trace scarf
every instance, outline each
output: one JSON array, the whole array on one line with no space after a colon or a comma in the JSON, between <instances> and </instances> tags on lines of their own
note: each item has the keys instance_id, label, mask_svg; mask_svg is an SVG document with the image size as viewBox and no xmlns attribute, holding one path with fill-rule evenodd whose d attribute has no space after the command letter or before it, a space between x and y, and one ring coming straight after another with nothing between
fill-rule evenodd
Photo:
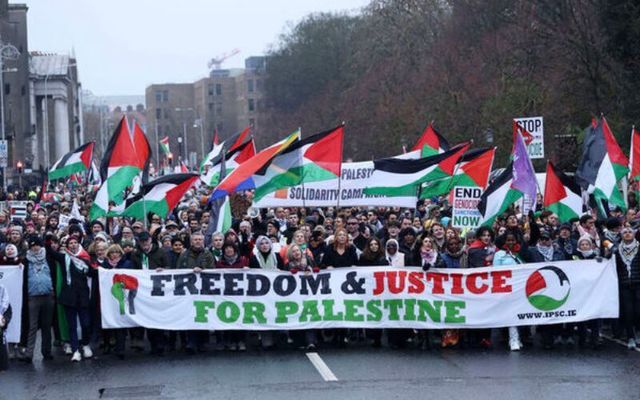
<instances>
[{"instance_id":1,"label":"scarf","mask_svg":"<svg viewBox=\"0 0 640 400\"><path fill-rule=\"evenodd\" d=\"M445 251L448 256L452 258L457 259L461 257L464 253L464 248L460 247L462 248L457 252L454 253L450 252L447 248Z\"/></svg>"},{"instance_id":2,"label":"scarf","mask_svg":"<svg viewBox=\"0 0 640 400\"><path fill-rule=\"evenodd\" d=\"M426 251L420 250L420 253L422 261L422 265L426 265L433 266L435 263L437 257L437 253L436 251L432 249L433 250L428 250Z\"/></svg>"},{"instance_id":3,"label":"scarf","mask_svg":"<svg viewBox=\"0 0 640 400\"><path fill-rule=\"evenodd\" d=\"M229 265L233 265L238 259L238 254L234 254L234 255L230 257L225 255L223 257L224 261Z\"/></svg>"},{"instance_id":4,"label":"scarf","mask_svg":"<svg viewBox=\"0 0 640 400\"><path fill-rule=\"evenodd\" d=\"M46 266L46 250L42 246L38 252L32 252L31 250L27 251L26 257L29 262L29 266L35 268L36 271L39 272Z\"/></svg>"},{"instance_id":5,"label":"scarf","mask_svg":"<svg viewBox=\"0 0 640 400\"><path fill-rule=\"evenodd\" d=\"M618 251L621 259L625 265L629 276L631 275L631 264L633 260L636 256L638 252L639 244L635 238L632 242L628 243L623 242L619 244Z\"/></svg>"},{"instance_id":6,"label":"scarf","mask_svg":"<svg viewBox=\"0 0 640 400\"><path fill-rule=\"evenodd\" d=\"M545 261L552 261L554 249L553 246L542 246L541 244L537 244L536 247L539 252L543 257Z\"/></svg>"},{"instance_id":7,"label":"scarf","mask_svg":"<svg viewBox=\"0 0 640 400\"><path fill-rule=\"evenodd\" d=\"M302 253L301 259L297 260L289 259L289 269L298 268L296 269L305 270L307 267L307 257L305 253Z\"/></svg>"},{"instance_id":8,"label":"scarf","mask_svg":"<svg viewBox=\"0 0 640 400\"><path fill-rule=\"evenodd\" d=\"M608 240L614 244L618 244L620 241L620 233L616 233L609 230L605 230L604 232L604 236L606 240Z\"/></svg>"},{"instance_id":9,"label":"scarf","mask_svg":"<svg viewBox=\"0 0 640 400\"><path fill-rule=\"evenodd\" d=\"M595 253L593 249L592 249L585 251L577 249L577 250L585 259L592 256Z\"/></svg>"},{"instance_id":10,"label":"scarf","mask_svg":"<svg viewBox=\"0 0 640 400\"><path fill-rule=\"evenodd\" d=\"M111 259L107 258L106 260L108 264L110 267L115 269L121 260L122 258L120 260L116 261L112 261Z\"/></svg>"}]
</instances>

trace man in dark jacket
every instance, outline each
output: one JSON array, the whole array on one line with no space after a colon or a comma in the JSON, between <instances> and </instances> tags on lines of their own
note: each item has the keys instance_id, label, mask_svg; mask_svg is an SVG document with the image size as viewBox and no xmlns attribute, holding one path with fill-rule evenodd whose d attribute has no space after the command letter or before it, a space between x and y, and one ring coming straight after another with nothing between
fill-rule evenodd
<instances>
[{"instance_id":1,"label":"man in dark jacket","mask_svg":"<svg viewBox=\"0 0 640 400\"><path fill-rule=\"evenodd\" d=\"M196 232L191 235L190 248L186 251L182 253L178 259L177 268L182 269L192 269L197 273L201 272L204 269L210 269L215 268L215 261L212 253L208 251L205 251L204 242L204 235L200 232Z\"/></svg>"}]
</instances>

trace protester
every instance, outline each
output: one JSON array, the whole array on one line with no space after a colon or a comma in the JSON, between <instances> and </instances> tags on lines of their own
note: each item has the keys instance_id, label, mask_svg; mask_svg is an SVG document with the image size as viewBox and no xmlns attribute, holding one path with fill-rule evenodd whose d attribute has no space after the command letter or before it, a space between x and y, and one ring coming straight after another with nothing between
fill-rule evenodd
<instances>
[{"instance_id":1,"label":"protester","mask_svg":"<svg viewBox=\"0 0 640 400\"><path fill-rule=\"evenodd\" d=\"M640 244L635 238L635 234L632 228L626 226L622 231L622 239L615 253L615 257L619 286L620 315L627 338L627 347L632 350L637 348L635 327L640 326L640 251L639 253Z\"/></svg>"}]
</instances>

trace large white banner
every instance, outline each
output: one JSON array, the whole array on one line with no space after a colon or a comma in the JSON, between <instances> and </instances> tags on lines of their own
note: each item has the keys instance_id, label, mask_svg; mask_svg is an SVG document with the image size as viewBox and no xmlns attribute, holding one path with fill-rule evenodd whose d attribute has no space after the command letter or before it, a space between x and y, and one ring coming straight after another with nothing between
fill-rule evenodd
<instances>
[{"instance_id":1,"label":"large white banner","mask_svg":"<svg viewBox=\"0 0 640 400\"><path fill-rule=\"evenodd\" d=\"M286 207L329 207L338 205L342 207L363 206L392 206L414 208L417 202L417 196L395 197L364 195L364 189L371 186L380 186L379 182L374 185L370 179L374 169L374 165L372 161L360 162L342 163L341 180L336 179L318 182L313 182L277 191L269 194L253 204L254 207L264 208L281 206Z\"/></svg>"},{"instance_id":2,"label":"large white banner","mask_svg":"<svg viewBox=\"0 0 640 400\"><path fill-rule=\"evenodd\" d=\"M207 270L198 274L188 270L166 270L162 272L135 270L99 270L103 328L144 326L150 328L177 330L253 330L331 328L482 328L574 322L600 318L618 318L617 276L614 262L590 260L532 264L510 267L493 267L474 269L440 269L425 272L417 268L361 267L335 269L307 275L255 270Z\"/></svg>"},{"instance_id":3,"label":"large white banner","mask_svg":"<svg viewBox=\"0 0 640 400\"><path fill-rule=\"evenodd\" d=\"M9 300L12 310L12 318L7 331L7 341L10 343L20 343L21 322L23 283L23 266L0 266L0 285L3 285L7 290L9 296Z\"/></svg>"}]
</instances>

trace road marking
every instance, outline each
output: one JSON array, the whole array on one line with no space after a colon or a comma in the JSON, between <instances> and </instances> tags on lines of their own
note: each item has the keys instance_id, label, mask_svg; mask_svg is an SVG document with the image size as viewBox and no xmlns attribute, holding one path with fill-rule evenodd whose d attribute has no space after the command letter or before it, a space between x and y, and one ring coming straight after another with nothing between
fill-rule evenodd
<instances>
[{"instance_id":1,"label":"road marking","mask_svg":"<svg viewBox=\"0 0 640 400\"><path fill-rule=\"evenodd\" d=\"M617 339L614 338L606 335L602 335L600 336L608 340L619 344L625 347L627 347L627 342L626 344L623 340ZM636 347L634 350L638 352L640 352L640 348Z\"/></svg>"},{"instance_id":2,"label":"road marking","mask_svg":"<svg viewBox=\"0 0 640 400\"><path fill-rule=\"evenodd\" d=\"M311 353L306 353L306 355L310 361L321 375L325 381L338 381L337 377L334 374L327 365L322 359L317 352L309 352Z\"/></svg>"}]
</instances>

